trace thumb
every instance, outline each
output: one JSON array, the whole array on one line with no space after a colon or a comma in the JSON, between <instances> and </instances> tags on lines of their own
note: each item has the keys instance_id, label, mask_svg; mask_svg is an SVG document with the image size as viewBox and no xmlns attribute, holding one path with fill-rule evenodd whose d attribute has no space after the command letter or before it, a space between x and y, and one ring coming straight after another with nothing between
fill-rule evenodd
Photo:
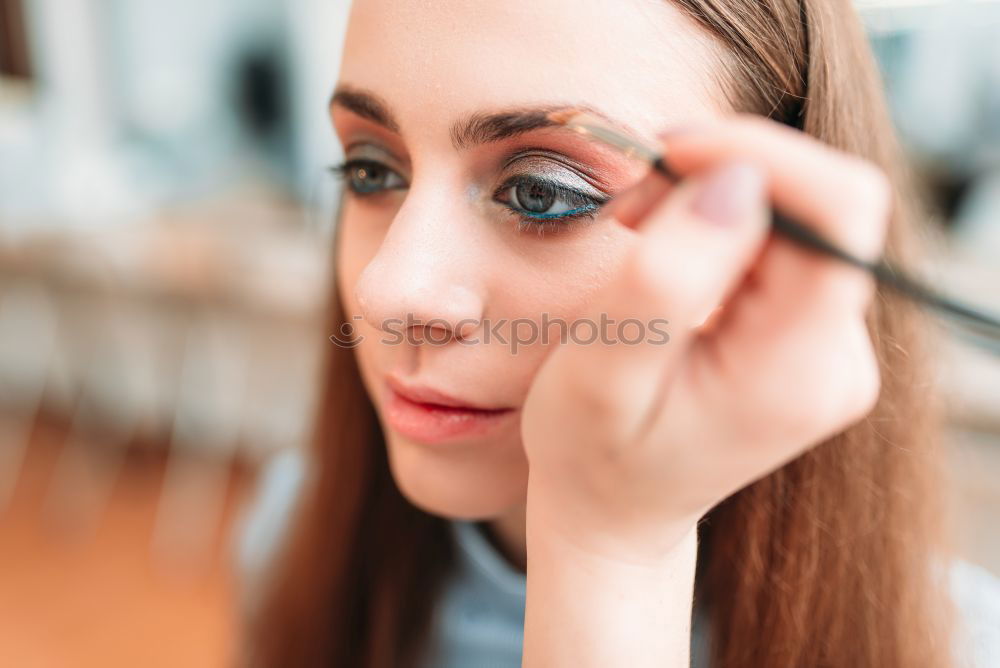
<instances>
[{"instance_id":1,"label":"thumb","mask_svg":"<svg viewBox=\"0 0 1000 668\"><path fill-rule=\"evenodd\" d=\"M768 231L767 183L764 171L748 162L729 162L683 182L671 195L649 211L635 227L640 234L631 278L636 284L629 287L648 297L648 308L665 309L658 314L672 321L672 341L678 345L719 306L740 281L758 253Z\"/></svg>"}]
</instances>

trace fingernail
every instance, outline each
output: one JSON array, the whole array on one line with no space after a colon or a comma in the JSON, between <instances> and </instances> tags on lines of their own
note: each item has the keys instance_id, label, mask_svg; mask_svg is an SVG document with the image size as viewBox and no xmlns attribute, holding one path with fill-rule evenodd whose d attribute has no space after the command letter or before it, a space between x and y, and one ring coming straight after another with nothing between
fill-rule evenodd
<instances>
[{"instance_id":1,"label":"fingernail","mask_svg":"<svg viewBox=\"0 0 1000 668\"><path fill-rule=\"evenodd\" d=\"M751 214L760 205L764 188L764 174L758 167L747 163L731 163L712 172L703 183L691 206L695 214L713 223L724 225L732 225L737 224Z\"/></svg>"}]
</instances>

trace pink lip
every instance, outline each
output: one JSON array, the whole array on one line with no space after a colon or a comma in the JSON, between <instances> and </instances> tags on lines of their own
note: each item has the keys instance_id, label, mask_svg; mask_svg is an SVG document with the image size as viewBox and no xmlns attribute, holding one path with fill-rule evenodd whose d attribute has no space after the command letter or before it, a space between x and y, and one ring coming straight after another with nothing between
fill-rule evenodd
<instances>
[{"instance_id":1,"label":"pink lip","mask_svg":"<svg viewBox=\"0 0 1000 668\"><path fill-rule=\"evenodd\" d=\"M385 409L385 417L394 430L407 437L422 443L438 443L485 434L510 418L516 411L510 408L494 409L479 407L428 387L405 386L394 378L386 377L387 398Z\"/></svg>"}]
</instances>

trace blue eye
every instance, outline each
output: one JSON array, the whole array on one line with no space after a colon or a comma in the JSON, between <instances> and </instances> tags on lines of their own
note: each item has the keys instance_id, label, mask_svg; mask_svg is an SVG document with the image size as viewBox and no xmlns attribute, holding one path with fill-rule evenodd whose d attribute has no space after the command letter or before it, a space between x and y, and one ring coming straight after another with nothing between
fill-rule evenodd
<instances>
[{"instance_id":1,"label":"blue eye","mask_svg":"<svg viewBox=\"0 0 1000 668\"><path fill-rule=\"evenodd\" d=\"M402 189L406 187L406 183L399 174L387 166L376 161L364 159L351 159L330 168L335 175L346 180L351 191L360 195L366 195L387 190Z\"/></svg>"},{"instance_id":2,"label":"blue eye","mask_svg":"<svg viewBox=\"0 0 1000 668\"><path fill-rule=\"evenodd\" d=\"M526 219L535 221L568 220L583 216L594 216L604 201L552 181L534 176L520 175L508 181L495 192L494 199Z\"/></svg>"}]
</instances>

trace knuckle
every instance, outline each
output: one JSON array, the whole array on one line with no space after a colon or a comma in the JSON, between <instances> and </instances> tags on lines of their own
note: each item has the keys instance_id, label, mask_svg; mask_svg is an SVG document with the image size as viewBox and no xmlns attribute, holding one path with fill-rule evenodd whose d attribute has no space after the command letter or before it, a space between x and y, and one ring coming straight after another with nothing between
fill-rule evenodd
<instances>
[{"instance_id":1,"label":"knuckle","mask_svg":"<svg viewBox=\"0 0 1000 668\"><path fill-rule=\"evenodd\" d=\"M853 199L861 213L872 219L882 219L887 217L891 208L893 196L893 190L891 182L887 174L872 163L861 160L857 160L853 171L854 177L851 184Z\"/></svg>"},{"instance_id":2,"label":"knuckle","mask_svg":"<svg viewBox=\"0 0 1000 668\"><path fill-rule=\"evenodd\" d=\"M841 343L843 354L830 356L830 364L838 368L840 373L834 373L837 369L827 369L826 377L840 379L836 382L830 383L826 392L825 407L819 427L830 433L844 430L855 424L867 416L877 404L881 391L881 380L877 360L866 331L862 337L856 331L847 344Z\"/></svg>"},{"instance_id":3,"label":"knuckle","mask_svg":"<svg viewBox=\"0 0 1000 668\"><path fill-rule=\"evenodd\" d=\"M799 410L787 415L785 427L789 433L796 434L803 445L812 445L832 435L846 426L850 417L846 413L843 397L840 392L828 388L815 390L811 395L799 395L796 399L796 405L802 406L802 400L808 396L808 409Z\"/></svg>"},{"instance_id":4,"label":"knuckle","mask_svg":"<svg viewBox=\"0 0 1000 668\"><path fill-rule=\"evenodd\" d=\"M881 377L877 359L870 342L866 340L861 350L854 355L857 359L854 376L850 385L846 390L847 396L847 417L851 422L855 422L867 416L876 406L881 394Z\"/></svg>"},{"instance_id":5,"label":"knuckle","mask_svg":"<svg viewBox=\"0 0 1000 668\"><path fill-rule=\"evenodd\" d=\"M829 388L815 387L812 393L801 394L794 399L797 405L802 405L802 399L806 397L809 408L805 410L800 410L789 416L789 430L800 435L804 444L811 444L827 436L834 429L840 425L843 419L842 410L842 402L839 396Z\"/></svg>"},{"instance_id":6,"label":"knuckle","mask_svg":"<svg viewBox=\"0 0 1000 668\"><path fill-rule=\"evenodd\" d=\"M780 432L805 443L814 443L846 429L863 419L875 408L881 393L881 380L876 356L867 335L863 340L853 333L848 337L839 337L826 348L828 354L811 356L811 360L802 359L786 360L787 372L753 390L750 395L781 413Z\"/></svg>"}]
</instances>

